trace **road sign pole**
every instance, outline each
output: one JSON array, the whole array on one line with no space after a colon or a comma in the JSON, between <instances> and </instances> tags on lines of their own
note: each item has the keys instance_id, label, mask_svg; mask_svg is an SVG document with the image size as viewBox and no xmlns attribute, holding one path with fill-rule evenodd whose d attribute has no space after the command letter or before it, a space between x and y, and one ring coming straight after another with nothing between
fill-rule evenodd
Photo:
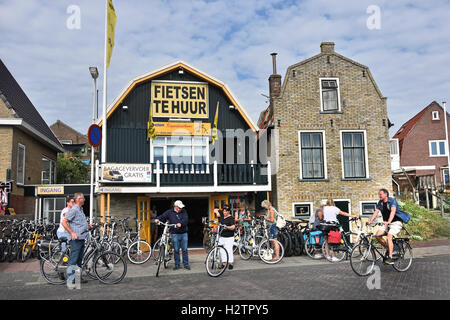
<instances>
[{"instance_id":1,"label":"road sign pole","mask_svg":"<svg viewBox=\"0 0 450 320\"><path fill-rule=\"evenodd\" d=\"M89 213L90 221L91 225L93 223L93 219L94 197L94 153L95 147L91 145L91 169L90 190L90 209ZM94 77L94 88L93 101L93 105L92 124L96 123L95 122L95 116L96 104L98 100L97 97L97 87L96 80Z\"/></svg>"}]
</instances>

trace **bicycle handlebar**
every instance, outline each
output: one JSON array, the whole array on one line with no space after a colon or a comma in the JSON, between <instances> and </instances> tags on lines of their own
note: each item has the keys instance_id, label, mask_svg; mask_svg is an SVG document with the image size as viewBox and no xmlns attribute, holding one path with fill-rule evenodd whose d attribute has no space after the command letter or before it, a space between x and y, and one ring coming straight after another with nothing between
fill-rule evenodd
<instances>
[{"instance_id":1,"label":"bicycle handlebar","mask_svg":"<svg viewBox=\"0 0 450 320\"><path fill-rule=\"evenodd\" d=\"M177 227L177 224L170 224L166 222L164 223L160 221L159 220L157 224L160 225L162 225L170 227Z\"/></svg>"}]
</instances>

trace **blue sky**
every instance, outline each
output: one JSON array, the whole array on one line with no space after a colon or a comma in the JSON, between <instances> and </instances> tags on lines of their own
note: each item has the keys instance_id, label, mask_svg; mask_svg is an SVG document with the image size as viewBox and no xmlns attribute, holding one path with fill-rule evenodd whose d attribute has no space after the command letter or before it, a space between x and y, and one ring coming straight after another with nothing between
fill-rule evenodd
<instances>
[{"instance_id":1,"label":"blue sky","mask_svg":"<svg viewBox=\"0 0 450 320\"><path fill-rule=\"evenodd\" d=\"M112 101L129 80L139 75L180 59L226 82L256 123L267 99L260 94L268 94L268 78L272 70L270 52L278 52L278 71L283 77L288 66L308 58L320 52L320 42L333 40L337 52L369 67L384 96L388 97L388 114L395 126L390 133L434 100L440 102L450 98L449 68L450 64L450 2L442 0L420 1L384 1L380 0L338 1L315 0L311 1L243 0L239 1L173 0L114 0L117 16L115 46L108 74L108 102ZM85 133L91 122L92 94L92 81L88 69L92 64L99 67L101 84L103 68L104 18L104 1L70 0L30 0L24 1L0 0L0 56L49 125L59 119ZM381 29L369 30L366 24L369 15L366 11L371 4L381 8ZM71 5L78 5L81 11L81 29L71 30L65 26L70 15L66 9Z\"/></svg>"}]
</instances>

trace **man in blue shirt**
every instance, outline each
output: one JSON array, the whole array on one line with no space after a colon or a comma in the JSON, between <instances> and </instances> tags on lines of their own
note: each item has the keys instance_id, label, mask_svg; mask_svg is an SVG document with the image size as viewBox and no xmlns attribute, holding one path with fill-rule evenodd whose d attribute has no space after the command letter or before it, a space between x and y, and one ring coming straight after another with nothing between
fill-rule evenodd
<instances>
[{"instance_id":1,"label":"man in blue shirt","mask_svg":"<svg viewBox=\"0 0 450 320\"><path fill-rule=\"evenodd\" d=\"M176 270L180 268L180 257L179 253L180 247L182 251L183 263L185 269L190 270L188 258L188 249L187 251L188 243L188 215L185 209L185 205L180 200L176 200L174 204L173 208L166 211L155 219L155 223L169 221L170 224L176 224L177 228L171 227L170 232L172 236L172 240L174 245L174 257L175 265L173 269Z\"/></svg>"},{"instance_id":2,"label":"man in blue shirt","mask_svg":"<svg viewBox=\"0 0 450 320\"><path fill-rule=\"evenodd\" d=\"M72 207L66 214L62 222L62 225L71 236L70 245L70 252L67 269L67 285L69 289L74 289L74 280L75 266L82 267L82 262L85 240L89 235L89 226L85 215L82 208L84 204L85 200L83 193L75 193L74 197L75 203ZM82 284L87 280L81 280Z\"/></svg>"}]
</instances>

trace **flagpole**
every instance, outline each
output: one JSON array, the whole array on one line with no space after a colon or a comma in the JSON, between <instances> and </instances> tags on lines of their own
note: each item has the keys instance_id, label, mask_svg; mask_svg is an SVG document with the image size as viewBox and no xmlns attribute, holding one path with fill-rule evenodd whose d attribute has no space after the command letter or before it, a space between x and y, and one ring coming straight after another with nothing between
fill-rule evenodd
<instances>
[{"instance_id":1,"label":"flagpole","mask_svg":"<svg viewBox=\"0 0 450 320\"><path fill-rule=\"evenodd\" d=\"M108 0L105 0L105 29L104 33L105 33L104 56L104 69L103 76L104 74L103 83L103 106L102 104L103 112L102 138L101 151L102 149L101 158L101 162L104 163L106 162L106 141L107 137L106 125L107 127L106 118L106 114L107 92L107 59L108 37Z\"/></svg>"}]
</instances>

